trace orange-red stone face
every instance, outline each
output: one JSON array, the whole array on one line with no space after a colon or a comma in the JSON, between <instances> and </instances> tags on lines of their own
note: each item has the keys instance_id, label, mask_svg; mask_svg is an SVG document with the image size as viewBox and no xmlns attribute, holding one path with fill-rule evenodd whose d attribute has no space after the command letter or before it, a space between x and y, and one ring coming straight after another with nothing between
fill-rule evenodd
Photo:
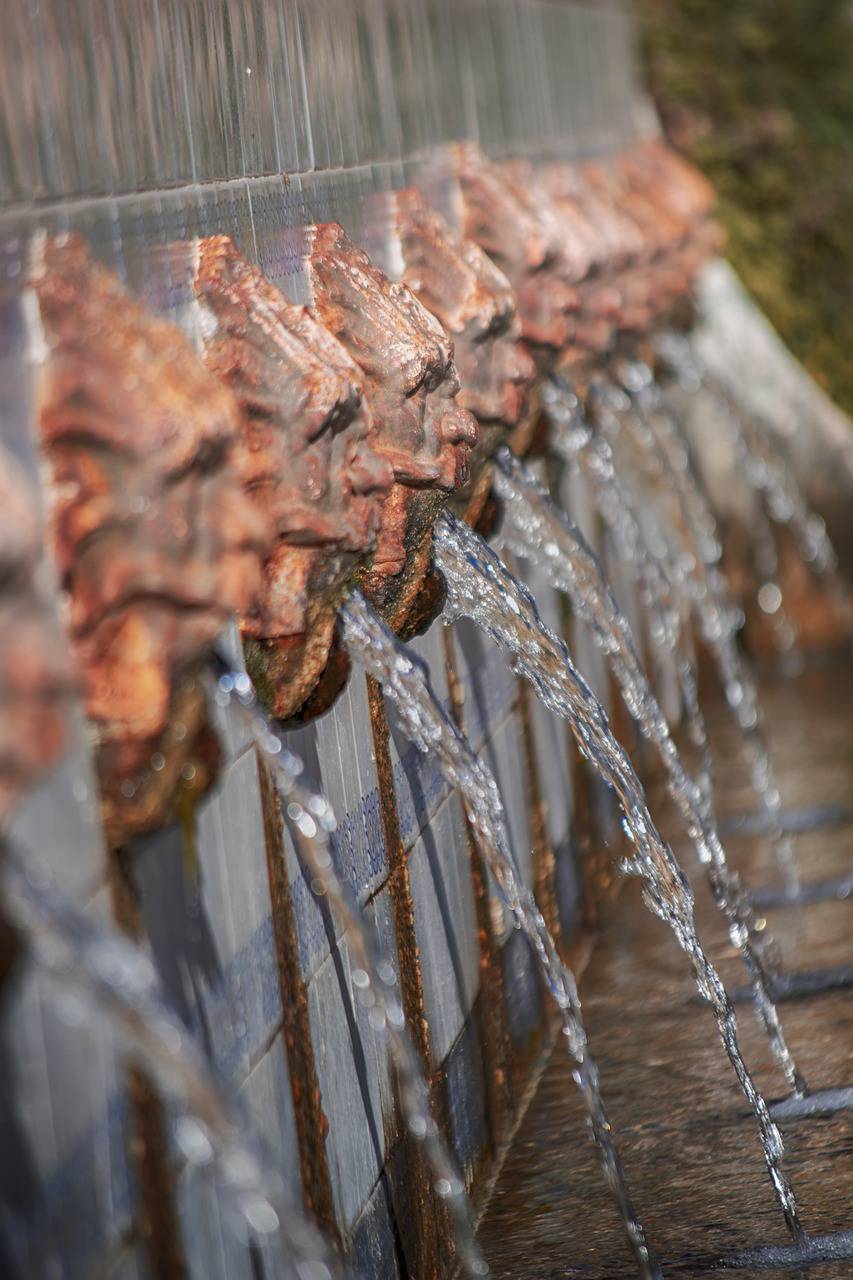
<instances>
[{"instance_id":1,"label":"orange-red stone face","mask_svg":"<svg viewBox=\"0 0 853 1280\"><path fill-rule=\"evenodd\" d=\"M505 171L487 160L473 143L462 143L448 149L447 160L462 193L462 229L465 236L476 242L506 276L514 291L524 339L547 352L561 349L570 339L580 299L572 278L574 269L564 253L555 224L545 203L516 179L511 168Z\"/></svg>"},{"instance_id":2,"label":"orange-red stone face","mask_svg":"<svg viewBox=\"0 0 853 1280\"><path fill-rule=\"evenodd\" d=\"M499 441L517 428L528 405L530 389L536 375L535 365L522 340L513 291L506 278L475 243L454 233L417 190L409 188L391 196L393 225L400 246L403 265L402 280L426 307L437 316L453 339L455 360L460 379L459 402L476 417L480 428L479 440L471 455L471 474L468 484L453 497L454 506L475 518L487 492L489 480L482 467Z\"/></svg>"},{"instance_id":3,"label":"orange-red stone face","mask_svg":"<svg viewBox=\"0 0 853 1280\"><path fill-rule=\"evenodd\" d=\"M376 551L371 567L361 574L363 589L392 625L401 625L429 571L430 526L449 496L468 482L471 452L478 440L476 419L458 402L459 383L451 341L441 324L402 283L391 282L348 238L338 224L322 224L309 230L305 266L312 292L312 310L317 319L341 342L364 375L365 396L372 415L371 446L392 468L395 483L382 504Z\"/></svg>"},{"instance_id":4,"label":"orange-red stone face","mask_svg":"<svg viewBox=\"0 0 853 1280\"><path fill-rule=\"evenodd\" d=\"M34 491L12 456L0 446L0 828L5 824L23 791L54 766L62 754L66 740L67 716L74 683L72 663L51 610L37 584L37 568L41 552L41 533Z\"/></svg>"},{"instance_id":5,"label":"orange-red stone face","mask_svg":"<svg viewBox=\"0 0 853 1280\"><path fill-rule=\"evenodd\" d=\"M356 568L372 550L379 526L382 499L395 480L390 464L373 448L374 424L364 396L365 376L346 350L304 307L293 305L223 236L188 245L204 363L232 390L242 409L250 495L271 521L275 541L265 564L259 611L243 621L249 665L274 712L284 719L303 707L327 663L333 637L335 616L346 586Z\"/></svg>"},{"instance_id":6,"label":"orange-red stone face","mask_svg":"<svg viewBox=\"0 0 853 1280\"><path fill-rule=\"evenodd\" d=\"M553 163L539 171L539 178L561 219L567 236L582 238L589 249L589 271L580 284L582 303L573 343L562 353L561 364L587 363L606 352L616 334L639 338L657 324L667 322L689 301L697 272L708 256L719 248L719 235L710 216L714 197L704 179L660 143L653 141L611 160L576 166Z\"/></svg>"},{"instance_id":7,"label":"orange-red stone face","mask_svg":"<svg viewBox=\"0 0 853 1280\"><path fill-rule=\"evenodd\" d=\"M234 611L250 617L257 608L261 558L269 541L268 522L246 495L240 452L240 409L231 392L207 371L183 334L132 299L113 274L97 264L78 237L40 238L34 246L29 284L35 304L31 310L42 357L38 394L38 425L49 474L49 526L55 560L67 598L68 632L80 667L87 712L97 732L97 760L108 836L116 841L162 822L188 751L204 727L202 701L191 696L189 679ZM184 708L179 723L174 715L177 702Z\"/></svg>"},{"instance_id":8,"label":"orange-red stone face","mask_svg":"<svg viewBox=\"0 0 853 1280\"><path fill-rule=\"evenodd\" d=\"M522 343L515 296L509 281L474 241L456 235L415 189L407 189L394 196L397 229L404 263L403 281L426 307L437 316L453 339L455 360L461 383L459 402L483 423L494 423L511 431L519 422L527 393L535 376L535 365Z\"/></svg>"}]
</instances>

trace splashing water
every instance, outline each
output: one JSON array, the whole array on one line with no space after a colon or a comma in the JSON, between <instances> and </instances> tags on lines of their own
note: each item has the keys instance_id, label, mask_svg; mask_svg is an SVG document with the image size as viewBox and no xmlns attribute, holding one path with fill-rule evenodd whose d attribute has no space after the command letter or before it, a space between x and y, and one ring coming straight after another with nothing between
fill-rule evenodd
<instances>
[{"instance_id":1,"label":"splashing water","mask_svg":"<svg viewBox=\"0 0 853 1280\"><path fill-rule=\"evenodd\" d=\"M764 733L755 677L736 641L743 615L731 602L718 562L720 555L714 519L691 468L689 455L676 416L667 408L659 388L647 366L636 363L622 367L623 390L614 387L598 400L602 429L613 439L627 439L654 480L668 491L678 511L677 521L682 553L675 561L677 580L689 596L704 639L714 657L724 694L748 749L752 787L764 811L766 832L790 893L798 892L799 870L794 844L782 821L782 800Z\"/></svg>"},{"instance_id":2,"label":"splashing water","mask_svg":"<svg viewBox=\"0 0 853 1280\"><path fill-rule=\"evenodd\" d=\"M765 941L757 927L751 905L729 863L710 807L705 804L699 786L686 771L664 715L639 658L629 624L617 604L598 559L578 529L554 506L545 490L505 446L498 452L494 489L505 505L500 537L512 552L535 562L544 570L552 586L569 597L576 612L589 623L596 641L610 663L628 711L657 750L665 769L669 795L681 814L717 907L726 922L731 943L740 950L751 979L756 1006L774 1053L790 1087L801 1097L807 1088L786 1043L764 954Z\"/></svg>"},{"instance_id":3,"label":"splashing water","mask_svg":"<svg viewBox=\"0 0 853 1280\"><path fill-rule=\"evenodd\" d=\"M803 666L803 659L798 647L798 633L796 623L786 609L780 579L780 566L776 543L770 521L761 503L757 503L752 510L750 523L753 548L753 563L758 583L756 594L757 601L769 628L770 637L776 651L782 660L784 674L793 675L799 673Z\"/></svg>"},{"instance_id":4,"label":"splashing water","mask_svg":"<svg viewBox=\"0 0 853 1280\"><path fill-rule=\"evenodd\" d=\"M731 395L720 382L710 374L688 340L669 333L660 342L661 353L686 389L702 390L711 397L720 410L736 448L747 483L763 498L767 513L773 522L790 528L803 561L824 584L838 612L848 638L853 637L853 610L849 592L840 575L837 556L821 516L810 508L801 489L797 476L779 440L768 426L753 416L741 413Z\"/></svg>"},{"instance_id":5,"label":"splashing water","mask_svg":"<svg viewBox=\"0 0 853 1280\"><path fill-rule=\"evenodd\" d=\"M332 856L330 838L337 825L332 807L324 797L309 793L299 781L303 763L289 751L268 713L258 699L247 673L230 670L226 662L218 661L214 696L219 704L238 707L262 757L270 763L282 803L283 815L310 878L313 893L330 901L345 929L353 970L354 997L367 1012L372 1027L386 1042L405 1122L412 1137L420 1143L432 1174L434 1192L450 1211L456 1256L470 1277L489 1276L489 1268L475 1240L472 1214L465 1187L430 1110L429 1091L406 1025L394 967L384 953L374 929L368 924L350 887L338 876Z\"/></svg>"},{"instance_id":6,"label":"splashing water","mask_svg":"<svg viewBox=\"0 0 853 1280\"><path fill-rule=\"evenodd\" d=\"M736 1015L723 983L701 945L694 923L692 891L672 852L655 828L645 802L643 789L627 757L611 733L604 710L573 666L566 644L544 626L531 594L511 575L495 552L463 523L445 511L435 525L435 559L446 580L448 620L468 615L509 654L514 671L528 679L547 708L568 721L580 751L614 792L623 811L623 826L635 852L623 861L623 870L643 880L643 902L668 925L692 964L699 991L713 1009L720 1037L742 1090L755 1115L769 1175L787 1225L795 1241L804 1238L792 1187L782 1166L783 1148L781 1136L751 1075L738 1045Z\"/></svg>"},{"instance_id":7,"label":"splashing water","mask_svg":"<svg viewBox=\"0 0 853 1280\"><path fill-rule=\"evenodd\" d=\"M25 859L6 844L0 857L0 880L4 909L23 938L34 966L82 1002L93 1024L104 1022L115 1039L128 1050L161 1090L182 1112L175 1130L176 1139L190 1166L214 1168L228 1205L235 1213L237 1229L253 1247L274 1247L278 1240L287 1249L299 1280L341 1280L344 1273L330 1248L299 1207L287 1199L279 1172L247 1134L246 1118L215 1077L201 1051L178 1017L162 1001L154 965L144 952L113 929L81 911L55 887L50 870L42 861L28 853Z\"/></svg>"},{"instance_id":8,"label":"splashing water","mask_svg":"<svg viewBox=\"0 0 853 1280\"><path fill-rule=\"evenodd\" d=\"M626 1178L602 1101L597 1067L589 1051L574 974L560 961L555 944L532 895L522 879L510 847L502 802L495 778L474 753L466 738L436 699L422 665L375 614L357 592L341 609L344 643L351 656L381 684L386 695L393 701L410 738L423 753L435 756L447 781L459 790L470 823L477 834L489 866L515 924L530 940L549 990L558 1007L569 1053L575 1065L573 1076L580 1089L607 1182L620 1210L623 1226L643 1280L656 1280L662 1273L650 1253L642 1226L632 1205Z\"/></svg>"},{"instance_id":9,"label":"splashing water","mask_svg":"<svg viewBox=\"0 0 853 1280\"><path fill-rule=\"evenodd\" d=\"M668 559L665 538L658 536L654 550L647 530L642 527L633 494L616 469L610 444L592 431L576 396L565 386L554 380L544 386L541 399L549 422L549 448L572 469L581 473L588 483L596 507L610 531L621 562L631 570L649 621L653 650L670 654L674 667L683 706L688 738L700 757L697 780L705 807L713 804L713 760L688 642L685 602L672 583L676 575Z\"/></svg>"}]
</instances>

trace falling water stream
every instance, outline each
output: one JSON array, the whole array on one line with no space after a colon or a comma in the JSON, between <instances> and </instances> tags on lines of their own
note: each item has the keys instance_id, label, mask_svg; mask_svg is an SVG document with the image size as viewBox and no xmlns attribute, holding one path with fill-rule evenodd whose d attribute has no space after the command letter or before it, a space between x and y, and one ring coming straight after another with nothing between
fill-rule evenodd
<instances>
[{"instance_id":1,"label":"falling water stream","mask_svg":"<svg viewBox=\"0 0 853 1280\"><path fill-rule=\"evenodd\" d=\"M654 1280L662 1274L650 1253L643 1229L632 1204L624 1172L601 1096L597 1067L589 1051L574 974L559 958L553 939L531 893L521 877L510 847L501 797L495 779L435 697L425 670L356 592L341 609L346 649L380 684L397 709L408 735L421 751L435 757L446 780L459 790L471 826L476 831L486 860L514 922L531 943L548 988L559 1010L568 1051L574 1064L573 1076L581 1091L607 1183L617 1203L627 1237L643 1280Z\"/></svg>"},{"instance_id":2,"label":"falling water stream","mask_svg":"<svg viewBox=\"0 0 853 1280\"><path fill-rule=\"evenodd\" d=\"M787 611L782 590L779 557L771 523L762 504L754 503L750 520L750 530L753 564L758 584L756 598L768 626L771 641L782 662L782 669L786 675L794 675L802 671L803 659L798 647L798 629L795 620Z\"/></svg>"},{"instance_id":3,"label":"falling water stream","mask_svg":"<svg viewBox=\"0 0 853 1280\"><path fill-rule=\"evenodd\" d=\"M773 522L790 528L803 561L825 585L849 637L853 636L853 610L849 592L840 575L837 555L828 534L823 518L810 508L781 442L766 425L751 415L742 413L724 386L710 374L688 339L669 333L660 342L661 354L674 370L685 389L706 392L717 406L735 444L745 477L752 489L763 497L767 513Z\"/></svg>"},{"instance_id":4,"label":"falling water stream","mask_svg":"<svg viewBox=\"0 0 853 1280\"><path fill-rule=\"evenodd\" d=\"M732 944L740 950L751 979L756 1006L786 1080L794 1092L803 1096L807 1088L787 1045L772 991L772 980L765 963L764 944L750 904L726 856L711 808L704 802L699 786L685 769L664 714L642 666L627 619L618 606L598 560L578 529L558 510L530 472L504 446L498 454L494 489L505 504L500 536L511 551L539 564L553 587L568 595L576 612L588 622L617 679L627 709L646 737L655 745L665 769L669 795L681 813L716 904L725 921Z\"/></svg>"},{"instance_id":5,"label":"falling water stream","mask_svg":"<svg viewBox=\"0 0 853 1280\"><path fill-rule=\"evenodd\" d=\"M147 954L113 929L77 908L55 887L50 870L40 859L5 845L0 856L0 877L5 911L25 942L34 966L81 1002L93 1024L105 1022L118 1043L127 1047L166 1097L175 1102L181 1113L174 1135L188 1163L195 1167L215 1167L228 1206L236 1211L237 1229L254 1247L274 1246L280 1240L300 1280L332 1280L343 1276L339 1261L301 1209L286 1198L282 1178L271 1162L247 1134L246 1118L216 1079L199 1047L178 1017L162 1001L155 969Z\"/></svg>"},{"instance_id":6,"label":"falling water stream","mask_svg":"<svg viewBox=\"0 0 853 1280\"><path fill-rule=\"evenodd\" d=\"M332 807L323 796L309 793L299 781L303 769L301 761L289 751L274 723L258 699L248 675L219 662L214 696L221 705L233 705L240 711L261 755L272 767L287 825L311 878L312 892L328 900L345 928L352 969L354 997L367 1012L372 1028L385 1040L396 1081L403 1118L412 1137L421 1144L432 1175L434 1192L447 1206L451 1216L457 1258L470 1276L487 1276L490 1270L475 1240L472 1213L464 1185L430 1110L428 1087L406 1025L394 966L386 957L374 929L368 923L350 886L338 875L332 855L330 837L337 825Z\"/></svg>"},{"instance_id":7,"label":"falling water stream","mask_svg":"<svg viewBox=\"0 0 853 1280\"><path fill-rule=\"evenodd\" d=\"M565 386L550 380L542 392L543 407L549 419L549 448L570 468L581 473L588 482L593 501L611 533L620 562L632 573L649 621L652 646L657 651L671 656L683 705L687 737L699 755L697 782L705 805L712 805L714 769L709 739L699 697L698 683L689 649L686 622L689 608L674 584L676 574L667 560L665 539L659 538L661 554L653 548L639 517L632 494L617 471L610 446L604 438L595 434L587 421L576 396Z\"/></svg>"},{"instance_id":8,"label":"falling water stream","mask_svg":"<svg viewBox=\"0 0 853 1280\"><path fill-rule=\"evenodd\" d=\"M667 491L677 509L679 533L683 543L680 579L689 593L704 640L713 654L727 703L743 735L749 751L752 786L764 810L766 830L790 893L798 892L799 870L794 843L783 827L782 800L764 734L755 678L739 647L736 636L743 618L730 600L718 562L720 550L712 514L694 476L677 420L668 409L648 367L637 362L620 367L623 389L610 387L597 399L601 428L614 440L627 438L640 462Z\"/></svg>"},{"instance_id":9,"label":"falling water stream","mask_svg":"<svg viewBox=\"0 0 853 1280\"><path fill-rule=\"evenodd\" d=\"M615 793L623 812L625 830L635 852L624 860L624 870L643 879L643 900L672 930L677 941L690 959L700 993L711 1004L725 1049L744 1094L755 1114L769 1174L787 1225L795 1242L805 1239L791 1184L782 1166L783 1148L781 1136L751 1075L738 1045L736 1015L722 982L701 944L694 925L692 889L668 846L657 831L648 810L642 787L630 762L611 732L603 709L574 667L565 643L546 628L528 591L517 581L483 539L449 513L442 514L435 527L435 559L447 583L447 619L468 615L510 655L514 671L528 679L547 708L568 721L580 750Z\"/></svg>"}]
</instances>

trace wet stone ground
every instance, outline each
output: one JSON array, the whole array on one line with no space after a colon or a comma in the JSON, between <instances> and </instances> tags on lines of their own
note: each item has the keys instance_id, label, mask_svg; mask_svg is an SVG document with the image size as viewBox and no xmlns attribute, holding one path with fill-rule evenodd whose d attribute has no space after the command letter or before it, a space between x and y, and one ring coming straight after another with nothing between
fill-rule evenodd
<instances>
[{"instance_id":1,"label":"wet stone ground","mask_svg":"<svg viewBox=\"0 0 853 1280\"><path fill-rule=\"evenodd\" d=\"M755 1125L720 1045L710 1011L696 998L687 964L667 928L648 913L632 881L606 909L601 932L580 987L588 1032L635 1202L665 1276L813 1277L828 1280L853 1277L853 1247L847 1259L794 1267L750 1262L733 1271L725 1260L759 1246L787 1245L787 1232L765 1171ZM576 1276L612 1280L636 1275L617 1217L604 1186L562 1045L557 1045L511 1148L480 1227L482 1240L496 1277L542 1280ZM844 668L828 667L788 681L766 680L762 689L773 755L790 820L808 825L796 838L805 883L853 874L853 795L853 680ZM853 1110L783 1122L786 1160L806 1229L815 1236L853 1229ZM853 1084L853 989L844 988L783 1002L781 1011L788 1042L813 1090ZM853 965L853 903L853 899L764 910L768 928L780 944L786 972ZM654 812L696 885L696 915L700 936L731 991L745 983L741 961L730 945L677 821L658 803ZM746 782L745 755L723 707L713 704L709 715L718 773L718 809L730 826L756 806ZM783 1099L786 1090L750 1004L737 1005L742 1049L767 1100ZM778 882L767 842L751 834L725 835L730 859L753 887Z\"/></svg>"}]
</instances>

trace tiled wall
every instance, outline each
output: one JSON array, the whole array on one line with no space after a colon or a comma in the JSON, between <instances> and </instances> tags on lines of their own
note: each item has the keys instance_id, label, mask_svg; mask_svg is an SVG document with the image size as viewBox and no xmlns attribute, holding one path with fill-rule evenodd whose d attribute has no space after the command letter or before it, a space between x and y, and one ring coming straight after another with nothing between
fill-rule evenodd
<instances>
[{"instance_id":1,"label":"tiled wall","mask_svg":"<svg viewBox=\"0 0 853 1280\"><path fill-rule=\"evenodd\" d=\"M277 955L257 759L243 731L221 711L220 728L227 756L218 786L197 815L197 865L193 865L177 828L139 842L132 858L145 934L167 996L246 1107L296 1201L301 1197L301 1152L282 1014L283 984ZM10 1185L18 1168L34 1180L2 1210L3 1238L10 1276L87 1277L94 1274L145 1275L147 1254L139 1241L135 1161L129 1152L130 1125L124 1071L106 1034L93 1032L29 977L5 1008L4 1163ZM469 1179L486 1168L492 1140L486 1082L490 1066L477 1005L495 994L480 991L483 969L468 831L460 799L449 791L432 760L409 744L390 706L386 708L396 814L412 899L417 964L428 1031L429 1071L454 1154ZM296 926L297 960L293 976L305 988L314 1065L327 1131L314 1137L324 1150L334 1216L341 1240L364 1279L395 1275L400 1253L391 1186L406 1178L387 1061L363 1010L353 1001L347 941L314 898L289 843L285 842L289 886ZM307 783L329 796L338 817L334 857L394 958L399 927L388 883L389 866L380 795L365 677L355 670L341 699L325 717L291 736L291 746L305 761ZM535 879L531 776L516 678L496 649L467 622L453 626L451 649L466 731L500 784L516 859L530 885ZM92 782L81 737L72 761L22 813L16 834L21 845L43 851L64 888L90 910L109 913L104 856L94 821ZM536 775L548 845L555 855L560 917L570 925L576 913L578 877L572 854L570 776L566 728L535 705L531 710ZM248 1251L233 1237L226 1210L202 1176L181 1169L175 1152L177 1206L189 1273L214 1280L253 1275ZM543 1024L543 997L526 942L492 909L508 1046L524 1069ZM447 646L440 621L413 646L428 665L436 695L450 707ZM560 608L547 587L530 574L547 621L560 625Z\"/></svg>"},{"instance_id":2,"label":"tiled wall","mask_svg":"<svg viewBox=\"0 0 853 1280\"><path fill-rule=\"evenodd\" d=\"M358 72L359 49L335 26L313 52L295 26L267 24L249 40L249 5L192 0L158 5L157 49L135 3L103 7L85 27L84 59L68 36L66 5L54 0L10 24L0 94L16 107L15 155L27 161L2 192L15 203L0 212L0 397L4 443L29 443L33 411L25 332L16 298L26 237L33 228L77 230L150 306L180 323L182 303L161 248L167 241L226 231L294 299L300 298L297 229L314 220L337 218L358 238L368 193L384 189L401 145L425 146L429 137L373 137L374 110L365 112L359 137L345 74ZM131 856L144 936L168 999L236 1093L298 1202L308 1166L320 1192L325 1177L331 1223L363 1280L398 1275L406 1207L398 1193L409 1173L382 1048L352 994L347 941L317 902L286 839L286 897L293 920L292 955L273 915L261 776L244 730L221 713L225 760L217 789L198 809L195 858L176 829L139 842ZM407 742L389 707L392 795L380 788L365 678L357 671L333 711L291 739L311 785L329 796L338 818L334 855L393 958L408 973L414 963L435 1105L466 1176L476 1181L488 1161L495 1120L510 1111L543 1029L544 999L526 944L490 898L477 895L465 817L434 766ZM30 976L3 994L0 1021L0 1276L60 1280L136 1280L151 1275L126 1070L109 1038ZM547 881L565 932L575 927L578 899L568 734L530 699L522 706L518 683L501 656L466 623L453 626L452 656L466 731L501 784L515 856L530 884ZM583 156L620 144L633 105L627 6L533 6L544 23L557 118L572 122L569 143ZM39 852L80 907L112 917L106 858L95 819L95 796L82 727L69 763L22 811L12 835L22 848ZM149 1221L176 1209L187 1271L196 1280L271 1280L276 1268L249 1256L211 1182L182 1168L176 1149L161 1162L162 1203L148 1206ZM439 622L414 646L428 664L436 694L450 706L446 640ZM37 29L46 93L17 93L18 77ZM485 101L475 103L489 129L500 119L539 132L542 121ZM417 31L417 56L394 83L419 103L426 85L407 83L431 66ZM456 60L448 58L444 129L458 137ZM577 657L588 678L605 692L598 655L581 635ZM414 936L405 938L394 892L406 869ZM560 605L530 570L544 617L561 627ZM197 40L225 59L217 72L186 52ZM578 46L588 51L580 76L563 75L563 56ZM505 1098L496 1095L496 1044L508 1067ZM325 154L321 139L345 136L359 145ZM388 848L388 806L392 806L400 843ZM611 824L612 805L599 797L599 821ZM313 1114L301 1109L315 1085L320 1099ZM407 48L392 5L394 41ZM233 9L229 40L215 35ZM98 73L81 79L78 66L91 62ZM504 151L514 139L482 137ZM308 19L318 6L308 0L298 8ZM113 93L129 76L134 92ZM331 133L325 122L345 108Z\"/></svg>"}]
</instances>

